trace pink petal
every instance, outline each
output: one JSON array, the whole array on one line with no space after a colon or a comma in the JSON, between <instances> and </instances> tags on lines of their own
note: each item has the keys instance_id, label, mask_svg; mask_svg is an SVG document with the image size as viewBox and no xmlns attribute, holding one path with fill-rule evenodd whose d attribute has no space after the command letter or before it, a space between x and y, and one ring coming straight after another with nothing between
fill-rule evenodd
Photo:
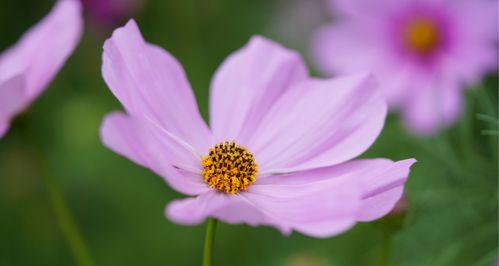
<instances>
[{"instance_id":1,"label":"pink petal","mask_svg":"<svg viewBox=\"0 0 499 266\"><path fill-rule=\"evenodd\" d=\"M485 0L477 1L457 0L451 5L445 6L454 29L453 34L453 44L451 48L442 59L440 70L445 76L454 75L454 79L462 81L463 85L473 85L473 83L481 82L482 77L489 72L494 72L498 66L497 58L498 50L497 52L498 29L497 16L498 2Z\"/></svg>"},{"instance_id":2,"label":"pink petal","mask_svg":"<svg viewBox=\"0 0 499 266\"><path fill-rule=\"evenodd\" d=\"M83 24L80 1L76 0L59 0L48 15L26 33L22 37L15 45L7 50L0 58L0 81L1 81L18 74L24 73L26 80L25 96L31 100L38 96L46 87L63 65L76 46L81 36Z\"/></svg>"},{"instance_id":3,"label":"pink petal","mask_svg":"<svg viewBox=\"0 0 499 266\"><path fill-rule=\"evenodd\" d=\"M267 225L275 227L283 233L287 235L291 233L291 228L286 224L280 222L268 216L250 201L240 194L236 195L229 195L215 191L211 191L194 198L188 198L174 201L167 206L166 211L166 216L171 220L177 223L189 225L199 224L209 217L214 217L226 223L235 224L244 223L253 226Z\"/></svg>"},{"instance_id":4,"label":"pink petal","mask_svg":"<svg viewBox=\"0 0 499 266\"><path fill-rule=\"evenodd\" d=\"M393 53L393 47L386 37L384 26L373 23L368 24L364 22L356 20L346 20L332 25L327 25L319 29L314 35L311 48L314 58L320 70L328 75L357 73L363 71L369 71L376 77L379 82L379 87L383 92L389 105L396 108L407 94L407 91L412 84L410 79L414 72L422 71L413 67L410 60L401 60L397 53Z\"/></svg>"},{"instance_id":5,"label":"pink petal","mask_svg":"<svg viewBox=\"0 0 499 266\"><path fill-rule=\"evenodd\" d=\"M328 175L328 171L322 170L316 170L295 173L274 178L275 183L267 182L252 185L249 190L240 194L269 217L274 226L288 231L295 230L307 235L315 237L330 237L340 233L352 227L355 223L361 199L361 190L357 180L351 180L348 176L338 177ZM295 180L304 180L300 184L296 184Z\"/></svg>"},{"instance_id":6,"label":"pink petal","mask_svg":"<svg viewBox=\"0 0 499 266\"><path fill-rule=\"evenodd\" d=\"M462 86L473 85L480 82L485 74L494 72L498 68L498 63L496 59L498 54L496 42L489 39L471 34L469 32L466 34L460 34L459 38L451 51L450 51L442 58L439 69L443 73L441 79L454 79L456 82L461 80Z\"/></svg>"},{"instance_id":7,"label":"pink petal","mask_svg":"<svg viewBox=\"0 0 499 266\"><path fill-rule=\"evenodd\" d=\"M457 79L439 79L428 77L425 79L414 80L413 83L418 90L413 92L404 107L403 114L404 121L407 127L414 133L420 135L429 135L434 133L443 127L447 126L455 121L459 116L461 109L461 88Z\"/></svg>"},{"instance_id":8,"label":"pink petal","mask_svg":"<svg viewBox=\"0 0 499 266\"><path fill-rule=\"evenodd\" d=\"M168 205L166 212L167 217L175 222L182 224L198 224L210 217L214 217L229 223L246 223L254 226L259 225L268 225L277 228L284 234L289 234L294 230L315 237L329 237L340 233L350 228L358 221L365 221L377 219L388 213L399 199L410 167L416 161L412 159L395 162L384 159L354 161L330 167L284 175L276 175L260 179L247 190L236 195L230 195L214 191L207 192L195 198L189 198L175 201Z\"/></svg>"},{"instance_id":9,"label":"pink petal","mask_svg":"<svg viewBox=\"0 0 499 266\"><path fill-rule=\"evenodd\" d=\"M291 230L288 225L284 225L269 217L255 206L255 205L240 194L234 195L230 195L213 190L195 197L182 199L171 202L166 208L165 213L168 218L173 221L180 224L191 225L199 224L209 217L213 217L227 223L234 224L244 223L252 226L267 225L273 226L280 230L283 234L289 234Z\"/></svg>"},{"instance_id":10,"label":"pink petal","mask_svg":"<svg viewBox=\"0 0 499 266\"><path fill-rule=\"evenodd\" d=\"M9 127L10 120L29 105L49 84L76 46L82 33L82 19L80 2L76 0L60 0L46 17L24 34L18 42L0 55L0 138L4 135Z\"/></svg>"},{"instance_id":11,"label":"pink petal","mask_svg":"<svg viewBox=\"0 0 499 266\"><path fill-rule=\"evenodd\" d=\"M215 190L202 194L194 198L187 198L179 200L175 200L168 205L165 211L166 216L171 220L175 222L180 224L191 225L199 224L209 217L212 212L218 209L223 207L227 202L224 198L226 195L216 192Z\"/></svg>"},{"instance_id":12,"label":"pink petal","mask_svg":"<svg viewBox=\"0 0 499 266\"><path fill-rule=\"evenodd\" d=\"M307 70L303 62L298 54L262 37L252 37L247 45L227 58L216 72L211 85L210 106L210 120L213 131L219 141L237 139L239 143L244 145L248 136L254 134L254 130L264 115L278 98L293 84L308 77Z\"/></svg>"},{"instance_id":13,"label":"pink petal","mask_svg":"<svg viewBox=\"0 0 499 266\"><path fill-rule=\"evenodd\" d=\"M252 186L250 190L234 195L230 195L214 191L203 194L195 198L189 198L175 201L169 204L166 210L167 217L175 222L182 224L198 224L208 217L214 217L229 223L246 223L254 226L259 225L269 225L277 228L284 234L289 234L293 229L308 235L319 237L326 237L334 235L348 229L354 224L360 197L357 184L343 180L337 179L325 182L296 185L287 185L285 181L278 185L269 184Z\"/></svg>"},{"instance_id":14,"label":"pink petal","mask_svg":"<svg viewBox=\"0 0 499 266\"><path fill-rule=\"evenodd\" d=\"M387 15L390 11L395 10L399 8L408 1L406 0L326 0L333 14L337 14L341 16L353 16L358 17L355 19L362 19L368 17L382 17ZM436 1L438 0L431 0Z\"/></svg>"},{"instance_id":15,"label":"pink petal","mask_svg":"<svg viewBox=\"0 0 499 266\"><path fill-rule=\"evenodd\" d=\"M5 135L9 128L9 123L8 123L4 121L0 121L0 138L1 138Z\"/></svg>"},{"instance_id":16,"label":"pink petal","mask_svg":"<svg viewBox=\"0 0 499 266\"><path fill-rule=\"evenodd\" d=\"M256 132L262 132L249 145L250 150L254 152L262 173L288 172L338 164L353 158L364 152L375 141L383 126L386 114L386 104L382 96L375 87L375 83L370 75L362 74L327 80L310 80L301 83L284 95L271 109Z\"/></svg>"},{"instance_id":17,"label":"pink petal","mask_svg":"<svg viewBox=\"0 0 499 266\"><path fill-rule=\"evenodd\" d=\"M319 68L322 72L330 75L339 73L344 74L349 74L356 73L360 71L371 71L374 64L382 55L381 51L378 47L380 46L379 34L370 34L377 31L366 29L365 25L348 21L347 22L337 23L333 25L327 25L320 28L313 34L311 50L315 60Z\"/></svg>"},{"instance_id":18,"label":"pink petal","mask_svg":"<svg viewBox=\"0 0 499 266\"><path fill-rule=\"evenodd\" d=\"M117 153L124 156L141 165L150 169L165 179L169 185L179 192L190 195L197 195L203 193L209 189L202 179L201 174L200 157L194 153L194 149L187 144L182 140L165 131L148 121L144 121L140 118L128 116L122 113L117 112L109 115L105 118L101 128L101 138L104 144Z\"/></svg>"},{"instance_id":19,"label":"pink petal","mask_svg":"<svg viewBox=\"0 0 499 266\"><path fill-rule=\"evenodd\" d=\"M410 167L417 161L414 159L410 159L394 162L384 159L375 159L373 160L361 160L357 162L357 167L365 169L365 173L360 176L363 189L363 198L360 211L358 218L359 221L370 221L378 219L389 213L401 197L404 189L404 185L409 175Z\"/></svg>"},{"instance_id":20,"label":"pink petal","mask_svg":"<svg viewBox=\"0 0 499 266\"><path fill-rule=\"evenodd\" d=\"M492 0L479 0L475 1L463 0L454 0L451 5L444 6L454 18L454 22L460 30L458 34L465 35L469 38L474 38L472 39L464 39L465 42L472 42L476 40L482 41L497 42L498 38L498 25L497 21L498 5L498 1Z\"/></svg>"},{"instance_id":21,"label":"pink petal","mask_svg":"<svg viewBox=\"0 0 499 266\"><path fill-rule=\"evenodd\" d=\"M143 166L148 167L147 158L144 152L142 141L149 139L143 139L142 127L126 115L120 112L115 112L107 115L104 119L101 126L100 133L101 138L104 144L115 152Z\"/></svg>"},{"instance_id":22,"label":"pink petal","mask_svg":"<svg viewBox=\"0 0 499 266\"><path fill-rule=\"evenodd\" d=\"M361 193L361 202L357 216L357 221L369 221L377 219L389 213L399 199L402 193L404 185L408 177L410 167L417 161L413 159L408 159L396 162L386 159L366 159L347 162L339 165L307 171L296 174L271 176L259 179L254 186L263 185L271 185L278 186L284 182L289 185L304 186L303 189L309 186L314 185L318 186L336 179L347 180L352 183L352 186L359 186ZM355 193L354 189L351 193Z\"/></svg>"},{"instance_id":23,"label":"pink petal","mask_svg":"<svg viewBox=\"0 0 499 266\"><path fill-rule=\"evenodd\" d=\"M234 224L244 223L252 226L265 225L271 225L276 223L250 202L248 202L245 198L238 194L233 196L226 197L228 202L224 207L217 210L210 215L227 223ZM285 229L277 226L283 233Z\"/></svg>"},{"instance_id":24,"label":"pink petal","mask_svg":"<svg viewBox=\"0 0 499 266\"><path fill-rule=\"evenodd\" d=\"M0 138L5 134L8 129L11 118L16 114L22 110L27 103L28 99L24 96L25 81L25 77L21 75L18 75L4 81L0 82Z\"/></svg>"},{"instance_id":25,"label":"pink petal","mask_svg":"<svg viewBox=\"0 0 499 266\"><path fill-rule=\"evenodd\" d=\"M201 117L198 110L195 98L182 68L175 58L161 48L149 44L145 42L135 22L131 19L125 26L114 31L112 37L105 42L104 47L102 71L104 79L114 94L124 106L128 113L134 116L146 117L159 125L165 130L189 143L200 153L205 153L212 143L211 133Z\"/></svg>"}]
</instances>

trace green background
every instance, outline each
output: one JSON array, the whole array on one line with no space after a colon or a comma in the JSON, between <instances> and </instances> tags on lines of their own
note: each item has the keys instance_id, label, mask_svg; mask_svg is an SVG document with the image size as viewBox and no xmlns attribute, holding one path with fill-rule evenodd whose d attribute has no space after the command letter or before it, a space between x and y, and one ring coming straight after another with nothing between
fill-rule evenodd
<instances>
[{"instance_id":1,"label":"green background","mask_svg":"<svg viewBox=\"0 0 499 266\"><path fill-rule=\"evenodd\" d=\"M205 225L190 227L170 223L163 215L165 205L173 199L183 197L166 186L161 178L104 148L97 135L100 123L105 113L122 108L104 84L100 72L102 44L116 25L99 25L87 17L85 34L77 49L45 93L14 124L8 135L0 141L0 265L75 265L73 257L57 224L42 177L43 169L49 167L66 200L79 227L96 265L200 265ZM414 157L419 161L413 168L406 188L410 206L406 216L359 224L345 234L330 239L314 239L295 233L286 238L273 228L218 224L214 249L214 265L377 265L383 244L390 237L389 265L490 265L497 257L498 209L497 76L489 76L482 86L467 92L465 111L456 125L430 138L417 138L405 131L396 115L390 115L381 136L363 157L386 157L396 160ZM207 100L210 79L216 68L227 55L240 47L254 34L261 34L302 52L307 59L307 39L313 27L328 18L316 1L300 1L316 7L294 6L293 1L245 0L168 1L149 0L135 16L146 39L167 49L182 62L197 97L203 117L207 117ZM0 52L8 47L51 9L53 1L29 0L1 0L0 5ZM40 166L40 153L46 157Z\"/></svg>"}]
</instances>

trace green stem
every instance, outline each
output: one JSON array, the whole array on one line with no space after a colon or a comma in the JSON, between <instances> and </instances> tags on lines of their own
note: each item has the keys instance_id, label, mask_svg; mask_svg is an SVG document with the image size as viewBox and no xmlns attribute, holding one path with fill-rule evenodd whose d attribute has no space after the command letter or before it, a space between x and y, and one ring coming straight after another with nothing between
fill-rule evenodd
<instances>
[{"instance_id":1,"label":"green stem","mask_svg":"<svg viewBox=\"0 0 499 266\"><path fill-rule=\"evenodd\" d=\"M46 187L50 203L61 231L73 255L77 265L82 266L93 266L95 265L86 246L75 222L65 201L62 193L56 181L53 177L53 172L49 162L42 150L41 146L36 140L36 138L27 122L24 116L20 122L25 134L24 135L28 143L30 143L33 151L37 158L38 166L43 182Z\"/></svg>"},{"instance_id":2,"label":"green stem","mask_svg":"<svg viewBox=\"0 0 499 266\"><path fill-rule=\"evenodd\" d=\"M388 232L384 232L383 241L381 248L379 260L379 266L385 266L389 265L389 261L391 248L391 234Z\"/></svg>"},{"instance_id":3,"label":"green stem","mask_svg":"<svg viewBox=\"0 0 499 266\"><path fill-rule=\"evenodd\" d=\"M43 179L47 188L48 195L57 220L60 228L73 255L78 265L83 266L91 266L95 265L92 260L89 253L79 232L76 224L71 214L62 194L51 174L44 174Z\"/></svg>"},{"instance_id":4,"label":"green stem","mask_svg":"<svg viewBox=\"0 0 499 266\"><path fill-rule=\"evenodd\" d=\"M213 244L215 236L215 232L217 223L217 220L213 218L209 218L207 222L206 232L204 244L203 261L203 266L211 266L212 264L212 256Z\"/></svg>"}]
</instances>

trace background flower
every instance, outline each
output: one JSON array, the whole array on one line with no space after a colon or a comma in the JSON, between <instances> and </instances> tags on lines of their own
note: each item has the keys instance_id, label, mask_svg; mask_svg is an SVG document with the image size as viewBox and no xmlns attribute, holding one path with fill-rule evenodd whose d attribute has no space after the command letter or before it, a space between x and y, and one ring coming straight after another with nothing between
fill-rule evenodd
<instances>
[{"instance_id":1,"label":"background flower","mask_svg":"<svg viewBox=\"0 0 499 266\"><path fill-rule=\"evenodd\" d=\"M80 38L82 27L81 7L78 0L60 0L46 17L26 33L22 37L15 45L9 48L0 55L0 137L7 132L11 118L27 107L49 84L74 49Z\"/></svg>"},{"instance_id":2,"label":"background flower","mask_svg":"<svg viewBox=\"0 0 499 266\"><path fill-rule=\"evenodd\" d=\"M373 70L379 79L391 106L401 111L405 123L414 132L420 134L430 134L456 121L462 109L462 92L469 86L480 82L485 74L497 68L497 1L482 0L476 1L463 0L455 1L396 1L389 0L381 1L358 0L354 1L330 0L331 5L338 15L337 21L318 30L312 44L315 60L323 71L330 74L347 73L363 70Z\"/></svg>"},{"instance_id":3,"label":"background flower","mask_svg":"<svg viewBox=\"0 0 499 266\"><path fill-rule=\"evenodd\" d=\"M130 17L134 16L141 8L146 0L82 0L82 2L84 9L89 16L91 22L96 24L101 27L104 26L114 26L117 24L127 20Z\"/></svg>"}]
</instances>

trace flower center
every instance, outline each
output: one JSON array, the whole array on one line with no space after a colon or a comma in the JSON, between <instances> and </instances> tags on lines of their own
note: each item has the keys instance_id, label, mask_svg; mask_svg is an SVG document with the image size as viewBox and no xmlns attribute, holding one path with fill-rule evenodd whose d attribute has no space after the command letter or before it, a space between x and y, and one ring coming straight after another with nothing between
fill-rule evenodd
<instances>
[{"instance_id":1,"label":"flower center","mask_svg":"<svg viewBox=\"0 0 499 266\"><path fill-rule=\"evenodd\" d=\"M427 54L431 52L439 45L440 41L440 36L439 30L437 26L434 22L428 19L417 19L411 22L406 26L404 34L404 38L405 42L411 50L420 54Z\"/></svg>"},{"instance_id":2,"label":"flower center","mask_svg":"<svg viewBox=\"0 0 499 266\"><path fill-rule=\"evenodd\" d=\"M258 172L258 166L254 157L246 148L238 145L234 141L228 142L227 141L215 145L213 148L209 149L208 155L204 156L202 159L202 165L203 169L202 174L205 182L213 188L226 193L236 194L240 191L245 191L249 185L256 181L256 176Z\"/></svg>"}]
</instances>

